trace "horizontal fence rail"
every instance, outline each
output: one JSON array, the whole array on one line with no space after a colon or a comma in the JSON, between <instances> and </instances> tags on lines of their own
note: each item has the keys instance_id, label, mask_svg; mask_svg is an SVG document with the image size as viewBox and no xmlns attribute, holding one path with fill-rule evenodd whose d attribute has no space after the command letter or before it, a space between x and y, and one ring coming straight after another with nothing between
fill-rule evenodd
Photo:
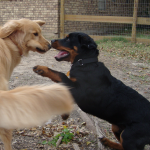
<instances>
[{"instance_id":1,"label":"horizontal fence rail","mask_svg":"<svg viewBox=\"0 0 150 150\"><path fill-rule=\"evenodd\" d=\"M138 4L138 0L134 0L134 6L133 17L114 16L103 16L85 15L75 15L65 14L64 11L65 10L64 5L64 0L62 0L61 3L61 14L60 23L61 21L60 28L60 38L62 38L66 35L65 32L64 27L65 21L70 21L75 22L73 21L80 22L86 22L103 23L121 24L128 24L132 25L132 35L128 37L123 37L126 39L133 42L150 43L150 39L140 38L136 38L136 26L139 25L150 25L150 18L146 17L137 17ZM95 40L99 40L105 38L112 38L116 36L111 36L89 35Z\"/></svg>"},{"instance_id":2,"label":"horizontal fence rail","mask_svg":"<svg viewBox=\"0 0 150 150\"><path fill-rule=\"evenodd\" d=\"M128 17L112 16L100 16L84 15L65 15L65 21L83 21L98 22L113 23L119 23L128 24L132 24L133 22L133 17ZM137 20L137 24L146 25L150 25L150 18L148 18L138 17Z\"/></svg>"}]
</instances>

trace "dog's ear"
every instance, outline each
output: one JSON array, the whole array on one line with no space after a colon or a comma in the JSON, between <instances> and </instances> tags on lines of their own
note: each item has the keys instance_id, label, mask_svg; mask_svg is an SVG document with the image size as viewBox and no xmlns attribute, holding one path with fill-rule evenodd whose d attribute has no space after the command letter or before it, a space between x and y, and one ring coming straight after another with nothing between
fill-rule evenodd
<instances>
[{"instance_id":1,"label":"dog's ear","mask_svg":"<svg viewBox=\"0 0 150 150\"><path fill-rule=\"evenodd\" d=\"M18 22L20 21L15 20L11 20L9 21L0 28L0 38L6 38L7 37L14 32L18 30L21 26L22 25Z\"/></svg>"},{"instance_id":2,"label":"dog's ear","mask_svg":"<svg viewBox=\"0 0 150 150\"><path fill-rule=\"evenodd\" d=\"M41 26L45 24L45 21L39 20L34 20L34 22L35 22Z\"/></svg>"},{"instance_id":3,"label":"dog's ear","mask_svg":"<svg viewBox=\"0 0 150 150\"><path fill-rule=\"evenodd\" d=\"M96 49L97 47L97 45L92 38L88 36L83 34L79 34L78 37L79 43L81 44L81 48L92 49Z\"/></svg>"}]
</instances>

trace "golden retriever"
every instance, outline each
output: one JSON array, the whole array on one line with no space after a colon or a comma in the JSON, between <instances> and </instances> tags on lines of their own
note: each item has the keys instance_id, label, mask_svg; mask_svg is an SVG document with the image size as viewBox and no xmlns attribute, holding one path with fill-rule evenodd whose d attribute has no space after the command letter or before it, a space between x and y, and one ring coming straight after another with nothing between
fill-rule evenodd
<instances>
[{"instance_id":1,"label":"golden retriever","mask_svg":"<svg viewBox=\"0 0 150 150\"><path fill-rule=\"evenodd\" d=\"M8 90L8 82L14 68L18 65L21 60L22 55L23 56L27 56L30 50L31 51L42 53L44 53L50 49L51 48L50 44L42 35L40 26L41 26L46 23L45 22L40 20L32 21L28 19L21 19L19 20L11 20L9 21L1 27L0 28L0 90ZM0 128L0 135L4 144L5 150L10 150L11 148L11 140L12 132L11 130L7 130L3 128Z\"/></svg>"}]
</instances>

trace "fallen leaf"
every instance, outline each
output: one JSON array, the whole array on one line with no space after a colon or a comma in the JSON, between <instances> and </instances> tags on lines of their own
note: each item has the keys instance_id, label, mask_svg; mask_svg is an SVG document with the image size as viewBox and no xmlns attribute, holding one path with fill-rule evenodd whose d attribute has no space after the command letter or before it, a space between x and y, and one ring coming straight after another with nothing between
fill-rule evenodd
<instances>
[{"instance_id":1,"label":"fallen leaf","mask_svg":"<svg viewBox=\"0 0 150 150\"><path fill-rule=\"evenodd\" d=\"M89 142L88 140L86 144L88 145L91 144L90 140Z\"/></svg>"}]
</instances>

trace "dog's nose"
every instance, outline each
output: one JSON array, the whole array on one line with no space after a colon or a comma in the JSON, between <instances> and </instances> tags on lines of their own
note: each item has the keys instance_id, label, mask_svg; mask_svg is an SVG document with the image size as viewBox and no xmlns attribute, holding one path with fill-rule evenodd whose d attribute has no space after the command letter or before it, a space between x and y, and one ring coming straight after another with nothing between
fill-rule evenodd
<instances>
[{"instance_id":1,"label":"dog's nose","mask_svg":"<svg viewBox=\"0 0 150 150\"><path fill-rule=\"evenodd\" d=\"M51 47L50 43L48 46L48 49L52 48Z\"/></svg>"},{"instance_id":2,"label":"dog's nose","mask_svg":"<svg viewBox=\"0 0 150 150\"><path fill-rule=\"evenodd\" d=\"M51 40L51 43L53 43L57 40Z\"/></svg>"}]
</instances>

